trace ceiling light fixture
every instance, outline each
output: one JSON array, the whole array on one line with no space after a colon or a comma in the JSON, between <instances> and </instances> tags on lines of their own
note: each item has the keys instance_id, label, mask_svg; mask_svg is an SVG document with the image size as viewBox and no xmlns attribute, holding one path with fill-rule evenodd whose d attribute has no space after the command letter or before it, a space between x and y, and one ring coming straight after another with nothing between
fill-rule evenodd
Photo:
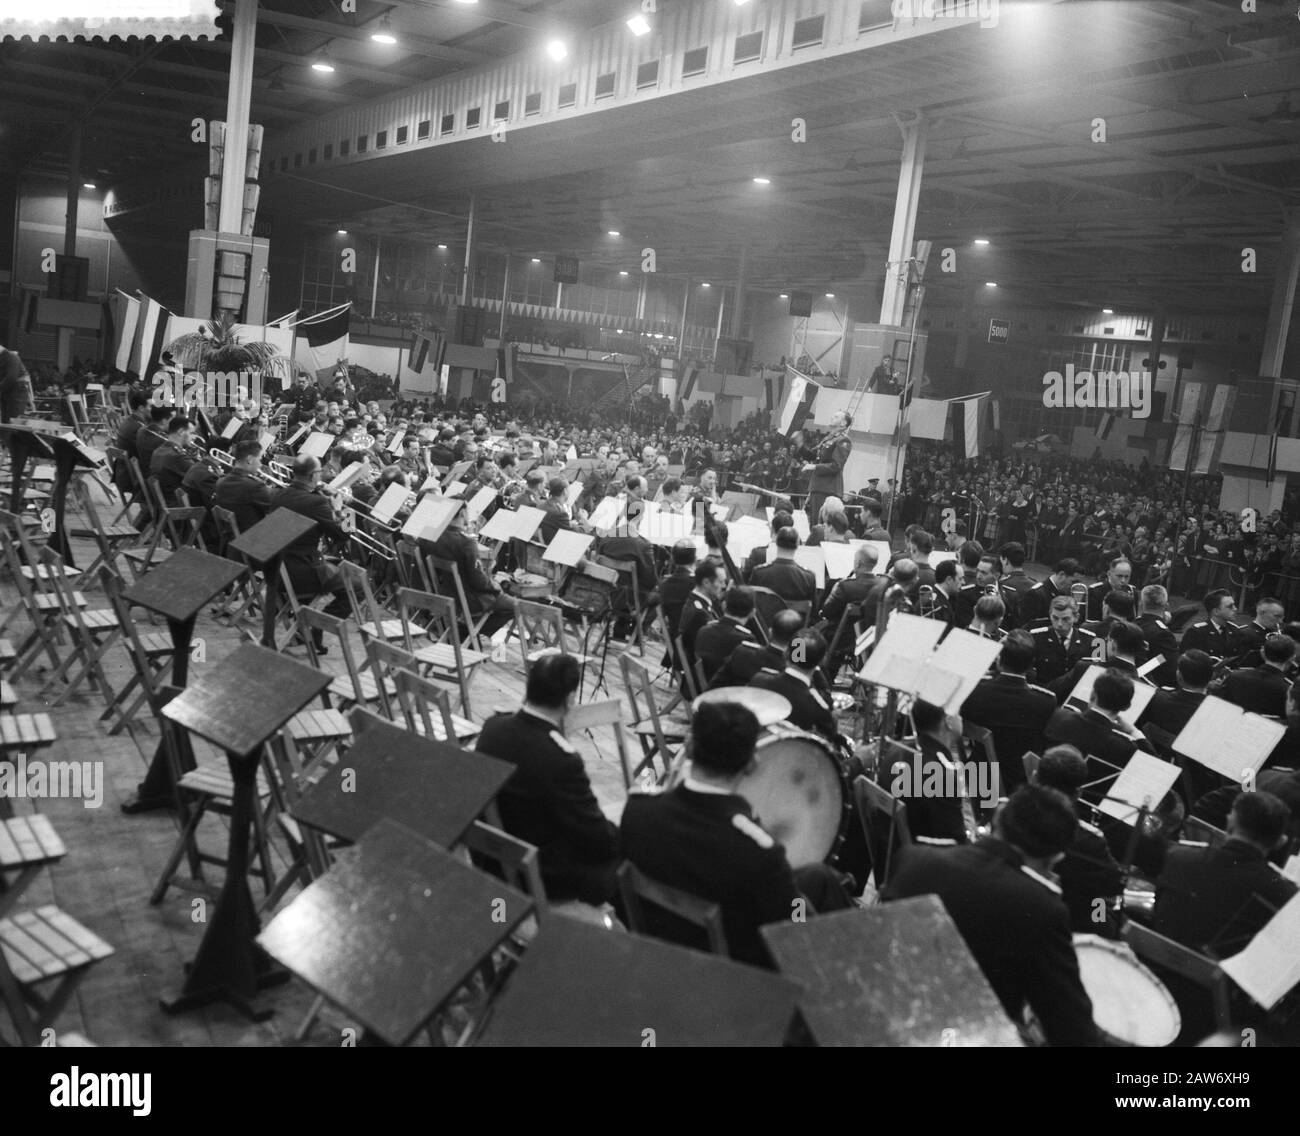
<instances>
[{"instance_id":1,"label":"ceiling light fixture","mask_svg":"<svg viewBox=\"0 0 1300 1136\"><path fill-rule=\"evenodd\" d=\"M788 294L786 293L783 293L779 294L779 299L788 299Z\"/></svg>"},{"instance_id":2,"label":"ceiling light fixture","mask_svg":"<svg viewBox=\"0 0 1300 1136\"><path fill-rule=\"evenodd\" d=\"M764 185L770 185L770 179L762 176L756 176L752 178L753 184Z\"/></svg>"},{"instance_id":3,"label":"ceiling light fixture","mask_svg":"<svg viewBox=\"0 0 1300 1136\"><path fill-rule=\"evenodd\" d=\"M1107 308L1102 309L1103 314L1109 315L1113 315L1113 309Z\"/></svg>"},{"instance_id":4,"label":"ceiling light fixture","mask_svg":"<svg viewBox=\"0 0 1300 1136\"><path fill-rule=\"evenodd\" d=\"M651 31L651 24L643 13L638 12L627 20L626 24L633 34L638 37L647 34Z\"/></svg>"},{"instance_id":5,"label":"ceiling light fixture","mask_svg":"<svg viewBox=\"0 0 1300 1136\"><path fill-rule=\"evenodd\" d=\"M388 15L385 14L378 29L371 33L370 37L372 41L386 45L395 45L398 39L393 35Z\"/></svg>"},{"instance_id":6,"label":"ceiling light fixture","mask_svg":"<svg viewBox=\"0 0 1300 1136\"><path fill-rule=\"evenodd\" d=\"M625 277L629 275L628 270L620 270L619 273L620 277Z\"/></svg>"},{"instance_id":7,"label":"ceiling light fixture","mask_svg":"<svg viewBox=\"0 0 1300 1136\"><path fill-rule=\"evenodd\" d=\"M336 229L337 235L347 235L348 230L341 228L337 230Z\"/></svg>"},{"instance_id":8,"label":"ceiling light fixture","mask_svg":"<svg viewBox=\"0 0 1300 1136\"><path fill-rule=\"evenodd\" d=\"M976 246L985 247L990 244L989 240L985 238L975 238L973 242Z\"/></svg>"},{"instance_id":9,"label":"ceiling light fixture","mask_svg":"<svg viewBox=\"0 0 1300 1136\"><path fill-rule=\"evenodd\" d=\"M569 53L567 45L563 40L553 39L547 43L546 48L547 53L552 60L556 62L560 62L567 58Z\"/></svg>"},{"instance_id":10,"label":"ceiling light fixture","mask_svg":"<svg viewBox=\"0 0 1300 1136\"><path fill-rule=\"evenodd\" d=\"M617 238L622 234L617 230L609 230L607 234L608 236Z\"/></svg>"},{"instance_id":11,"label":"ceiling light fixture","mask_svg":"<svg viewBox=\"0 0 1300 1136\"><path fill-rule=\"evenodd\" d=\"M94 182L83 182L83 188L90 190L94 190L97 188Z\"/></svg>"},{"instance_id":12,"label":"ceiling light fixture","mask_svg":"<svg viewBox=\"0 0 1300 1136\"><path fill-rule=\"evenodd\" d=\"M708 282L702 282L701 287L706 288L710 288L711 286L712 285Z\"/></svg>"},{"instance_id":13,"label":"ceiling light fixture","mask_svg":"<svg viewBox=\"0 0 1300 1136\"><path fill-rule=\"evenodd\" d=\"M540 263L540 258L534 258L536 257L530 259L530 263L535 264ZM445 247L444 245L439 247Z\"/></svg>"},{"instance_id":14,"label":"ceiling light fixture","mask_svg":"<svg viewBox=\"0 0 1300 1136\"><path fill-rule=\"evenodd\" d=\"M319 57L310 64L312 70L323 73L333 73L335 69L329 56L328 47L322 49Z\"/></svg>"},{"instance_id":15,"label":"ceiling light fixture","mask_svg":"<svg viewBox=\"0 0 1300 1136\"><path fill-rule=\"evenodd\" d=\"M831 292L825 293L825 298L831 299L835 299L835 294Z\"/></svg>"},{"instance_id":16,"label":"ceiling light fixture","mask_svg":"<svg viewBox=\"0 0 1300 1136\"><path fill-rule=\"evenodd\" d=\"M998 286L996 282L992 281L985 282L985 288L997 288Z\"/></svg>"}]
</instances>

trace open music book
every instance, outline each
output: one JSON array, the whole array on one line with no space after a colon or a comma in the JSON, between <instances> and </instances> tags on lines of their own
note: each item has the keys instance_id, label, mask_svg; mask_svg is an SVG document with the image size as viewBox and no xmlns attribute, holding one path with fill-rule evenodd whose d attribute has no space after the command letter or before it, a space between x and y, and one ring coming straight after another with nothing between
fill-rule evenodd
<instances>
[{"instance_id":1,"label":"open music book","mask_svg":"<svg viewBox=\"0 0 1300 1136\"><path fill-rule=\"evenodd\" d=\"M472 519L481 516L497 495L497 490L489 485L478 491L467 503L467 515Z\"/></svg>"},{"instance_id":2,"label":"open music book","mask_svg":"<svg viewBox=\"0 0 1300 1136\"><path fill-rule=\"evenodd\" d=\"M770 539L770 526L764 524L756 518L746 516L729 525L727 548L733 560L739 565L754 548L767 544Z\"/></svg>"},{"instance_id":3,"label":"open music book","mask_svg":"<svg viewBox=\"0 0 1300 1136\"><path fill-rule=\"evenodd\" d=\"M691 515L671 512L663 509L653 503L647 503L639 528L640 535L653 544L670 548L680 539L687 539L692 535L694 520Z\"/></svg>"},{"instance_id":4,"label":"open music book","mask_svg":"<svg viewBox=\"0 0 1300 1136\"><path fill-rule=\"evenodd\" d=\"M1209 696L1203 700L1176 739L1173 748L1179 753L1234 781L1240 782L1247 771L1257 772L1285 734L1286 726L1245 710L1220 698Z\"/></svg>"},{"instance_id":5,"label":"open music book","mask_svg":"<svg viewBox=\"0 0 1300 1136\"><path fill-rule=\"evenodd\" d=\"M920 684L921 674L946 627L942 622L901 613L890 616L885 634L878 641L860 676L866 682L913 694Z\"/></svg>"},{"instance_id":6,"label":"open music book","mask_svg":"<svg viewBox=\"0 0 1300 1136\"><path fill-rule=\"evenodd\" d=\"M410 492L401 482L393 482L384 491L371 507L370 514L376 520L382 522L390 522L403 506Z\"/></svg>"},{"instance_id":7,"label":"open music book","mask_svg":"<svg viewBox=\"0 0 1300 1136\"><path fill-rule=\"evenodd\" d=\"M605 532L612 532L622 523L627 504L627 498L623 496L602 498L590 516L589 523L594 529Z\"/></svg>"},{"instance_id":8,"label":"open music book","mask_svg":"<svg viewBox=\"0 0 1300 1136\"><path fill-rule=\"evenodd\" d=\"M570 567L575 567L580 559L585 555L594 538L590 535L568 530L558 530L543 555L544 560L558 563Z\"/></svg>"},{"instance_id":9,"label":"open music book","mask_svg":"<svg viewBox=\"0 0 1300 1136\"><path fill-rule=\"evenodd\" d=\"M956 714L992 665L1001 650L1000 641L987 639L955 628L943 640L926 665L916 692L918 698L942 706L947 714ZM945 624L935 619L924 622L936 623L942 628Z\"/></svg>"},{"instance_id":10,"label":"open music book","mask_svg":"<svg viewBox=\"0 0 1300 1136\"><path fill-rule=\"evenodd\" d=\"M1245 949L1221 962L1222 969L1253 999L1266 1010L1270 1010L1300 982L1300 893L1290 899L1254 937Z\"/></svg>"},{"instance_id":11,"label":"open music book","mask_svg":"<svg viewBox=\"0 0 1300 1136\"><path fill-rule=\"evenodd\" d=\"M302 444L298 452L298 456L310 456L322 460L335 441L335 435L325 432L312 432Z\"/></svg>"},{"instance_id":12,"label":"open music book","mask_svg":"<svg viewBox=\"0 0 1300 1136\"><path fill-rule=\"evenodd\" d=\"M432 542L438 540L464 503L461 499L427 495L419 502L402 528L402 534L415 539L422 539Z\"/></svg>"},{"instance_id":13,"label":"open music book","mask_svg":"<svg viewBox=\"0 0 1300 1136\"><path fill-rule=\"evenodd\" d=\"M1137 720L1145 710L1157 688L1147 684L1134 682L1133 698L1129 708L1119 714L1120 719L1131 726L1135 725ZM1105 670L1104 666L1093 666L1086 669L1066 700L1076 702L1084 707L1088 706L1097 676Z\"/></svg>"},{"instance_id":14,"label":"open music book","mask_svg":"<svg viewBox=\"0 0 1300 1136\"><path fill-rule=\"evenodd\" d=\"M1129 824L1135 824L1143 805L1151 812L1155 810L1176 782L1180 772L1179 766L1139 750L1135 752L1116 778L1098 807L1101 812Z\"/></svg>"}]
</instances>

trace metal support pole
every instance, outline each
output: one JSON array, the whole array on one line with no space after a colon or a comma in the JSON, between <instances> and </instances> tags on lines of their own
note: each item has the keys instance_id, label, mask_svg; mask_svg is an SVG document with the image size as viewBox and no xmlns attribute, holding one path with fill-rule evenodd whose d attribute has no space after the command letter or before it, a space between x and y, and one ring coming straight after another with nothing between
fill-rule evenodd
<instances>
[{"instance_id":1,"label":"metal support pole","mask_svg":"<svg viewBox=\"0 0 1300 1136\"><path fill-rule=\"evenodd\" d=\"M1288 212L1283 233L1265 333L1264 343L1259 370L1261 376L1277 377L1281 375L1300 271L1300 208Z\"/></svg>"},{"instance_id":2,"label":"metal support pole","mask_svg":"<svg viewBox=\"0 0 1300 1136\"><path fill-rule=\"evenodd\" d=\"M903 134L903 148L882 300L880 323L896 327L904 317L909 276L909 258L913 256L914 234L928 132L928 121L923 114L917 113L910 122L899 124Z\"/></svg>"},{"instance_id":3,"label":"metal support pole","mask_svg":"<svg viewBox=\"0 0 1300 1136\"><path fill-rule=\"evenodd\" d=\"M69 166L66 193L65 228L63 247L64 257L76 256L79 200L82 187L81 172L82 129L79 122L70 131L68 157ZM59 327L56 336L56 364L60 371L64 371L71 365L73 340L76 330L69 327Z\"/></svg>"},{"instance_id":4,"label":"metal support pole","mask_svg":"<svg viewBox=\"0 0 1300 1136\"><path fill-rule=\"evenodd\" d=\"M473 253L474 249L476 210L476 193L471 192L467 228L465 254L461 283L459 304L464 305L469 302Z\"/></svg>"},{"instance_id":5,"label":"metal support pole","mask_svg":"<svg viewBox=\"0 0 1300 1136\"><path fill-rule=\"evenodd\" d=\"M241 234L247 161L248 133L258 0L238 0L235 9L231 50L221 187L222 191L219 225L221 233Z\"/></svg>"},{"instance_id":6,"label":"metal support pole","mask_svg":"<svg viewBox=\"0 0 1300 1136\"><path fill-rule=\"evenodd\" d=\"M504 342L504 336L507 310L509 301L510 255L508 250L505 255L505 263L503 279L502 307L500 317L498 339Z\"/></svg>"},{"instance_id":7,"label":"metal support pole","mask_svg":"<svg viewBox=\"0 0 1300 1136\"><path fill-rule=\"evenodd\" d=\"M381 243L381 238L376 234L375 243L375 252L373 264L373 275L370 317L372 321L376 318L377 296L377 291L379 279Z\"/></svg>"},{"instance_id":8,"label":"metal support pole","mask_svg":"<svg viewBox=\"0 0 1300 1136\"><path fill-rule=\"evenodd\" d=\"M682 360L684 356L687 322L687 318L691 286L691 279L688 275L685 280L682 310L679 332L677 352L677 360Z\"/></svg>"}]
</instances>

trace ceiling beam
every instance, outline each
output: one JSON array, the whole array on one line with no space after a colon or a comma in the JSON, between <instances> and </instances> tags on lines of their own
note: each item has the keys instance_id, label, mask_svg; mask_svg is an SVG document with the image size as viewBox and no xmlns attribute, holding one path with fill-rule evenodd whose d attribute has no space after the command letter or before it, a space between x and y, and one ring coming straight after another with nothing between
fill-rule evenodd
<instances>
[{"instance_id":1,"label":"ceiling beam","mask_svg":"<svg viewBox=\"0 0 1300 1136\"><path fill-rule=\"evenodd\" d=\"M501 23L536 30L565 30L562 22L554 21L547 17L521 11L507 4L486 0L479 0L471 6L447 0L383 0L395 6L428 12L432 9L442 9L456 12L458 16L480 17L484 23Z\"/></svg>"},{"instance_id":2,"label":"ceiling beam","mask_svg":"<svg viewBox=\"0 0 1300 1136\"><path fill-rule=\"evenodd\" d=\"M351 62L332 54L331 63L339 74L356 76L394 89L418 84L423 81L418 77L407 76ZM270 60L309 69L316 53L297 54L258 46L255 51L255 59ZM229 57L231 45L221 40L193 40L188 45L192 50L217 52Z\"/></svg>"}]
</instances>

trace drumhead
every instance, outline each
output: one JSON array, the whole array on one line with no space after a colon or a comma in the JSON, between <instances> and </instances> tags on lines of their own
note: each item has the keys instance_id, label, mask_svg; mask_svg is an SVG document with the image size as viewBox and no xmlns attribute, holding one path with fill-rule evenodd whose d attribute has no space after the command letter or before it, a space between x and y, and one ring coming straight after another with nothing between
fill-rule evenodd
<instances>
[{"instance_id":1,"label":"drumhead","mask_svg":"<svg viewBox=\"0 0 1300 1136\"><path fill-rule=\"evenodd\" d=\"M762 827L784 846L792 867L824 862L835 850L843 827L846 800L839 760L824 739L801 731L788 730L762 736L756 748L756 771L741 780L736 791L748 801Z\"/></svg>"},{"instance_id":2,"label":"drumhead","mask_svg":"<svg viewBox=\"0 0 1300 1136\"><path fill-rule=\"evenodd\" d=\"M1175 1001L1169 991L1149 969L1141 963L1127 946L1092 935L1075 935L1074 941L1082 982L1093 1004L1094 1020L1099 1030L1114 1044L1142 1047L1163 1047L1172 1044L1181 1029L1181 1017Z\"/></svg>"}]
</instances>

